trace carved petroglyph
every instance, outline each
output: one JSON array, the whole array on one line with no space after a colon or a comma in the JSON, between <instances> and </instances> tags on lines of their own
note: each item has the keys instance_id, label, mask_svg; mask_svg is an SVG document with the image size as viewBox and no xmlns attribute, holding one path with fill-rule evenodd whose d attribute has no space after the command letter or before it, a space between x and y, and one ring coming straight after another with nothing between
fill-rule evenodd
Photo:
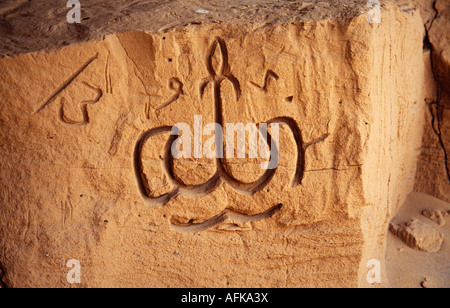
<instances>
[{"instance_id":1,"label":"carved petroglyph","mask_svg":"<svg viewBox=\"0 0 450 308\"><path fill-rule=\"evenodd\" d=\"M214 93L214 98L216 105L216 107L218 103L221 111L221 85L223 81L227 80L231 82L233 86L235 91L236 99L238 101L241 95L241 87L239 81L231 74L228 57L228 52L225 43L221 38L217 38L212 45L208 54L207 61L207 69L210 75L209 77L204 79L200 85L200 98L203 98L204 93L206 88L209 83L213 83ZM216 53L218 47L221 55L219 72L216 72L213 63L214 57ZM216 122L220 124L222 122Z\"/></svg>"},{"instance_id":2,"label":"carved petroglyph","mask_svg":"<svg viewBox=\"0 0 450 308\"><path fill-rule=\"evenodd\" d=\"M174 173L174 158L171 151L174 141L180 136L179 131L170 126L163 126L148 130L141 135L136 144L134 152L134 169L140 194L147 204L158 207L166 205L169 201L178 196L197 198L206 196L225 183L239 194L251 196L265 188L272 180L278 168L278 164L272 168L268 168L260 178L251 183L244 183L236 179L225 167L226 161L223 157L223 136L217 137L216 144L221 146L216 146L216 172L209 180L202 184L188 186L178 180ZM228 81L232 84L237 102L241 96L241 89L240 82L231 72L229 63L227 46L222 38L216 38L209 49L206 59L206 66L209 76L200 83L200 98L203 98L208 84L212 84L215 123L225 128L223 104L221 93L222 82ZM165 145L163 159L163 165L164 171L170 183L174 189L167 193L153 198L147 177L144 171L142 157L144 145L153 137L171 133ZM267 124L285 124L292 133L296 144L297 159L295 173L290 186L294 187L300 185L303 178L305 167L305 152L306 148L303 143L301 131L296 121L289 117L276 117L264 123L258 123L259 132L266 137L265 141L270 151L270 160L278 156L278 145L272 140L272 136L267 130ZM171 88L181 93L182 87L181 82L174 81ZM168 102L171 103L178 98L177 94ZM266 79L274 75L269 72ZM214 67L216 63L220 63L219 67Z\"/></svg>"},{"instance_id":3,"label":"carved petroglyph","mask_svg":"<svg viewBox=\"0 0 450 308\"><path fill-rule=\"evenodd\" d=\"M98 53L97 55L93 57L89 60L81 67L59 87L54 92L46 102L33 114L36 114L40 112L44 109L55 100L62 91L66 88L84 71L92 62L98 58Z\"/></svg>"},{"instance_id":4,"label":"carved petroglyph","mask_svg":"<svg viewBox=\"0 0 450 308\"><path fill-rule=\"evenodd\" d=\"M169 80L169 89L171 89L174 93L172 97L165 103L161 106L156 109L156 113L163 109L167 107L178 100L181 95L184 95L183 87L183 83L177 78L174 77Z\"/></svg>"},{"instance_id":5,"label":"carved petroglyph","mask_svg":"<svg viewBox=\"0 0 450 308\"><path fill-rule=\"evenodd\" d=\"M108 56L106 65L105 72L106 93L111 94L113 94L113 90L111 77L110 66L110 56Z\"/></svg>"},{"instance_id":6,"label":"carved petroglyph","mask_svg":"<svg viewBox=\"0 0 450 308\"><path fill-rule=\"evenodd\" d=\"M94 100L90 101L84 101L80 103L80 108L83 118L81 121L78 121L70 119L65 115L64 110L65 99L63 97L62 102L59 111L58 118L61 122L67 125L76 126L85 125L89 123L89 117L87 109L87 105L91 105L96 104L100 100L103 95L103 93L101 89L93 87L86 83L82 83L87 87L88 87L95 92L96 92L96 96Z\"/></svg>"},{"instance_id":7,"label":"carved petroglyph","mask_svg":"<svg viewBox=\"0 0 450 308\"><path fill-rule=\"evenodd\" d=\"M58 118L60 122L67 125L76 126L85 125L89 123L89 118L87 110L87 105L96 104L101 99L103 95L103 91L99 88L94 87L87 83L83 81L83 85L89 88L96 93L95 99L88 101L84 101L80 102L81 106L80 108L82 116L82 121L73 120L69 118L65 115L64 108L67 101L64 97L61 100L61 105L58 114ZM98 59L98 53L84 64L74 73L59 87L52 94L39 109L34 112L34 114L38 114L42 111L54 101L55 101L60 94L70 85L74 82L76 78L82 74L94 61ZM108 63L107 65L107 71L108 69ZM109 85L107 88L109 89Z\"/></svg>"},{"instance_id":8,"label":"carved petroglyph","mask_svg":"<svg viewBox=\"0 0 450 308\"><path fill-rule=\"evenodd\" d=\"M202 232L220 225L225 222L230 222L228 223L233 224L236 229L239 225L244 225L253 222L255 222L273 217L276 213L280 211L282 207L282 204L278 204L267 211L259 214L253 215L249 215L243 214L230 210L226 210L220 214L212 218L200 223L196 223L178 224L172 220L171 225L173 229L179 232L184 233L197 233Z\"/></svg>"},{"instance_id":9,"label":"carved petroglyph","mask_svg":"<svg viewBox=\"0 0 450 308\"><path fill-rule=\"evenodd\" d=\"M65 225L69 224L72 222L73 218L73 212L74 208L71 201L69 200L61 202L61 214L62 224Z\"/></svg>"},{"instance_id":10,"label":"carved petroglyph","mask_svg":"<svg viewBox=\"0 0 450 308\"><path fill-rule=\"evenodd\" d=\"M262 86L259 86L257 83L253 82L249 82L258 89L264 92L267 92L268 90L269 81L272 79L276 80L277 81L279 80L279 76L274 72L272 70L268 70L266 73L264 78L264 82Z\"/></svg>"},{"instance_id":11,"label":"carved petroglyph","mask_svg":"<svg viewBox=\"0 0 450 308\"><path fill-rule=\"evenodd\" d=\"M147 176L143 173L142 155L143 147L150 138L163 134L172 132L172 126L164 126L147 131L141 136L136 145L134 153L134 164L135 174L137 179L138 187L142 197L147 204L154 206L162 206L168 203L172 199L180 195L190 197L196 198L205 196L215 190L221 183L220 174L217 172L210 180L203 184L194 186L189 186L185 185L176 178L174 171L173 157L171 154L171 147L177 136L175 135L171 135L166 144L164 151L165 154L163 158L164 170L171 184L176 187L171 192L157 197L151 197L150 189L148 186Z\"/></svg>"}]
</instances>

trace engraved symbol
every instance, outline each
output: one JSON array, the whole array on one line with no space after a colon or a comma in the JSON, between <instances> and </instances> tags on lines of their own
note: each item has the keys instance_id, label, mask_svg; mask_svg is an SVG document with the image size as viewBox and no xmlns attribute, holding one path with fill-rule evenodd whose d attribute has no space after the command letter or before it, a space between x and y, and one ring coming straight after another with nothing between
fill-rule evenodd
<instances>
[{"instance_id":1,"label":"engraved symbol","mask_svg":"<svg viewBox=\"0 0 450 308\"><path fill-rule=\"evenodd\" d=\"M81 125L85 125L89 123L89 118L87 110L87 105L91 105L97 103L102 98L103 94L102 90L94 87L85 82L82 84L87 87L88 87L96 93L96 97L91 101L85 101L81 102L81 112L83 117L83 121L77 121L67 118L64 112L64 105L67 103L65 98L60 99L62 100L58 115L58 119L63 123L69 125L77 126ZM53 93L38 110L33 113L36 114L42 111L54 101L69 85L73 83L76 78L82 73L98 58L98 54L97 54L80 67L80 68L59 87Z\"/></svg>"},{"instance_id":2,"label":"engraved symbol","mask_svg":"<svg viewBox=\"0 0 450 308\"><path fill-rule=\"evenodd\" d=\"M171 104L178 100L181 95L184 95L183 87L183 83L177 78L171 78L169 81L169 87L174 93L174 95L164 104L156 109L156 111L160 111L162 109L167 107Z\"/></svg>"},{"instance_id":3,"label":"engraved symbol","mask_svg":"<svg viewBox=\"0 0 450 308\"><path fill-rule=\"evenodd\" d=\"M62 100L61 106L60 108L58 117L61 122L68 125L76 126L85 125L89 123L89 116L87 110L87 105L91 105L96 104L100 100L103 95L103 94L102 90L94 87L86 83L82 83L97 93L95 99L91 101L85 101L81 102L81 106L80 108L83 116L83 120L81 121L72 120L66 117L64 111L64 105L66 102L64 98Z\"/></svg>"},{"instance_id":4,"label":"engraved symbol","mask_svg":"<svg viewBox=\"0 0 450 308\"><path fill-rule=\"evenodd\" d=\"M264 82L263 86L259 86L259 85L253 82L250 82L251 84L260 90L264 92L267 92L268 90L269 80L272 79L276 79L274 80L278 81L279 77L276 73L271 70L268 70L265 75L264 80Z\"/></svg>"},{"instance_id":5,"label":"engraved symbol","mask_svg":"<svg viewBox=\"0 0 450 308\"><path fill-rule=\"evenodd\" d=\"M175 230L184 233L190 234L205 231L219 225L224 222L228 221L234 225L232 228L238 229L239 224L245 224L250 222L254 222L270 218L280 211L283 205L279 204L268 210L268 211L253 215L247 215L243 214L230 210L226 210L220 214L203 222L199 223L195 223L179 224L172 222L171 226Z\"/></svg>"},{"instance_id":6,"label":"engraved symbol","mask_svg":"<svg viewBox=\"0 0 450 308\"><path fill-rule=\"evenodd\" d=\"M233 84L236 96L236 100L240 100L239 99L241 95L241 90L239 81L231 74L228 59L228 52L225 43L222 39L218 38L214 42L208 54L207 65L207 69L211 77L205 79L200 86L200 95L202 99L203 97L207 84L212 83L214 88L214 98L217 104L220 99L220 93L221 83L225 80L229 80ZM218 46L221 54L221 64L218 74L214 69L213 64L214 56Z\"/></svg>"},{"instance_id":7,"label":"engraved symbol","mask_svg":"<svg viewBox=\"0 0 450 308\"><path fill-rule=\"evenodd\" d=\"M233 177L225 167L226 163L222 154L224 149L216 146L216 173L206 182L199 185L188 186L176 178L174 171L174 158L171 152L172 145L180 134L173 134L173 126L164 126L148 130L141 135L136 144L134 154L134 168L139 190L144 201L151 206L165 206L171 199L181 196L195 198L203 197L217 189L221 184L225 183L238 193L250 196L262 190L270 183L278 169L278 165L271 169L267 169L259 179L251 183L244 183ZM241 95L240 82L232 75L228 59L228 52L224 40L217 38L211 46L207 55L206 66L210 76L204 79L200 85L200 97L203 98L207 85L211 83L213 92L215 123L224 126L223 104L221 94L221 86L224 81L228 81L232 84L238 101ZM151 197L151 190L143 167L142 154L144 146L151 138L166 133L172 133L165 146L163 159L165 172L174 189L170 192L157 197ZM292 187L300 185L303 178L305 166L305 150L300 129L294 119L287 117L276 117L263 124L281 123L286 124L292 133L296 143L297 157L296 171L292 183ZM260 133L267 136L266 141L271 153L271 161L274 156L278 157L278 147L272 140L272 136L267 132L267 126L258 123ZM223 137L216 141L217 145L223 145ZM216 62L221 62L217 71L214 67ZM220 55L220 59L215 59L217 50Z\"/></svg>"}]
</instances>

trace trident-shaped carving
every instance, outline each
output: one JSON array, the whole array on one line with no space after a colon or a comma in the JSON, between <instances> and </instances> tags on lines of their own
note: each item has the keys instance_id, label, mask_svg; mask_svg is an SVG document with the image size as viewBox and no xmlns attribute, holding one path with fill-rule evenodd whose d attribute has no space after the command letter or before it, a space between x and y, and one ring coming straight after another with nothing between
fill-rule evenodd
<instances>
[{"instance_id":1,"label":"trident-shaped carving","mask_svg":"<svg viewBox=\"0 0 450 308\"><path fill-rule=\"evenodd\" d=\"M220 91L221 87L221 83L226 80L230 81L235 89L236 99L238 101L241 95L241 90L239 81L231 74L230 68L228 60L228 52L225 43L221 38L217 38L212 45L210 50L208 54L207 65L207 69L211 77L205 79L201 84L200 89L201 98L203 98L206 86L210 83L212 83L214 88L214 97L216 104L221 102ZM214 57L218 47L221 55L221 60L219 72L217 73L214 68L213 61L214 63Z\"/></svg>"},{"instance_id":2,"label":"trident-shaped carving","mask_svg":"<svg viewBox=\"0 0 450 308\"><path fill-rule=\"evenodd\" d=\"M278 168L278 161L275 167L267 169L259 179L251 183L244 183L234 178L224 166L226 163L223 157L223 134L216 134L216 172L208 181L200 185L188 186L177 179L174 173L174 158L171 152L172 145L179 136L174 133L173 127L164 126L149 130L141 135L136 145L134 155L134 165L138 186L142 197L147 204L154 206L162 206L178 196L197 198L202 197L212 192L222 184L226 183L238 193L251 196L265 188L272 180ZM208 85L212 84L213 91L215 122L224 128L223 104L221 94L221 86L224 81L229 81L233 86L237 102L241 96L241 89L239 81L231 72L226 44L222 39L216 38L212 44L207 55L206 65L209 76L200 83L200 97L203 98ZM142 162L142 153L145 143L152 137L170 132L172 133L165 146L164 165L166 173L171 183L175 188L170 192L158 197L151 197L147 177L144 173ZM293 134L297 148L297 167L292 183L292 187L300 185L303 177L305 161L305 151L300 130L295 120L288 117L279 117L270 120L264 124L281 123L286 124ZM270 150L271 159L278 156L278 149L267 129L267 125L258 124L259 132L266 137L265 140ZM220 57L215 58L219 50ZM215 62L219 63L219 67L215 67Z\"/></svg>"}]
</instances>

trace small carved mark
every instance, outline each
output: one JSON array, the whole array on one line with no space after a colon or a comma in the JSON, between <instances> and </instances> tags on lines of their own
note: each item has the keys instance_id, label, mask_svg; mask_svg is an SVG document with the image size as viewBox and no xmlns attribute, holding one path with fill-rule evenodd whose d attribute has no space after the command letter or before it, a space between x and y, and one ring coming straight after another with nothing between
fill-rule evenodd
<instances>
[{"instance_id":1,"label":"small carved mark","mask_svg":"<svg viewBox=\"0 0 450 308\"><path fill-rule=\"evenodd\" d=\"M118 120L117 120L115 126L114 124L115 129L115 133L113 138L108 152L111 156L115 156L117 154L119 147L120 142L122 138L128 118L129 112L122 114Z\"/></svg>"},{"instance_id":2,"label":"small carved mark","mask_svg":"<svg viewBox=\"0 0 450 308\"><path fill-rule=\"evenodd\" d=\"M78 126L85 125L89 123L89 116L87 110L87 105L91 105L96 104L100 100L103 95L103 91L100 89L92 86L87 83L84 82L83 84L91 89L96 92L96 96L94 100L90 101L85 101L81 102L81 106L80 108L83 116L83 120L82 121L78 121L72 120L66 117L64 113L64 108L65 100L63 97L62 101L58 116L59 120L64 124L72 126Z\"/></svg>"},{"instance_id":3,"label":"small carved mark","mask_svg":"<svg viewBox=\"0 0 450 308\"><path fill-rule=\"evenodd\" d=\"M291 104L293 102L294 96L288 96L290 97L286 97L285 100L286 103Z\"/></svg>"},{"instance_id":4,"label":"small carved mark","mask_svg":"<svg viewBox=\"0 0 450 308\"><path fill-rule=\"evenodd\" d=\"M331 134L328 133L324 134L320 137L312 141L307 143L303 146L305 150L311 146L317 144L326 140L330 135Z\"/></svg>"},{"instance_id":5,"label":"small carved mark","mask_svg":"<svg viewBox=\"0 0 450 308\"><path fill-rule=\"evenodd\" d=\"M61 208L62 224L65 225L72 222L73 216L73 206L70 200L63 202L61 202Z\"/></svg>"},{"instance_id":6,"label":"small carved mark","mask_svg":"<svg viewBox=\"0 0 450 308\"><path fill-rule=\"evenodd\" d=\"M105 70L105 74L106 88L106 93L113 94L112 84L111 80L110 65L110 57L108 56Z\"/></svg>"},{"instance_id":7,"label":"small carved mark","mask_svg":"<svg viewBox=\"0 0 450 308\"><path fill-rule=\"evenodd\" d=\"M254 82L250 82L251 84L260 90L264 92L267 92L268 90L269 81L270 79L274 79L277 81L279 80L279 76L274 72L272 70L268 70L265 75L264 80L264 82L262 86L260 86Z\"/></svg>"},{"instance_id":8,"label":"small carved mark","mask_svg":"<svg viewBox=\"0 0 450 308\"><path fill-rule=\"evenodd\" d=\"M157 112L167 107L173 103L178 100L181 95L184 95L183 86L183 84L179 79L174 77L169 80L169 89L171 89L174 93L174 95L164 104L156 109Z\"/></svg>"}]
</instances>

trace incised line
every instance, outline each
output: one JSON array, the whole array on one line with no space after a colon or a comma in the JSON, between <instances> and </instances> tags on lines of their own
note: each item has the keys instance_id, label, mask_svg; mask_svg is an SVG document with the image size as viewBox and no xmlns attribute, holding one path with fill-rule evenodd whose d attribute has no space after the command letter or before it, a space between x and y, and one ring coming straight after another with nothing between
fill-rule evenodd
<instances>
[{"instance_id":1,"label":"incised line","mask_svg":"<svg viewBox=\"0 0 450 308\"><path fill-rule=\"evenodd\" d=\"M97 54L89 60L81 67L55 91L50 97L38 110L33 113L36 114L40 112L44 109L51 103L54 101L57 96L75 80L94 60L98 59L98 54Z\"/></svg>"},{"instance_id":2,"label":"incised line","mask_svg":"<svg viewBox=\"0 0 450 308\"><path fill-rule=\"evenodd\" d=\"M179 232L184 233L189 233L193 234L205 231L214 227L226 221L237 224L244 224L259 221L273 217L276 213L280 211L283 205L282 204L278 204L267 211L259 214L253 215L248 215L237 212L230 210L226 210L220 214L201 223L175 224L172 219L171 225L173 229Z\"/></svg>"},{"instance_id":3,"label":"incised line","mask_svg":"<svg viewBox=\"0 0 450 308\"><path fill-rule=\"evenodd\" d=\"M171 89L174 93L174 94L166 103L159 107L155 110L157 112L167 107L173 103L178 100L181 95L184 95L183 86L183 84L178 78L174 77L169 80L169 89Z\"/></svg>"}]
</instances>

